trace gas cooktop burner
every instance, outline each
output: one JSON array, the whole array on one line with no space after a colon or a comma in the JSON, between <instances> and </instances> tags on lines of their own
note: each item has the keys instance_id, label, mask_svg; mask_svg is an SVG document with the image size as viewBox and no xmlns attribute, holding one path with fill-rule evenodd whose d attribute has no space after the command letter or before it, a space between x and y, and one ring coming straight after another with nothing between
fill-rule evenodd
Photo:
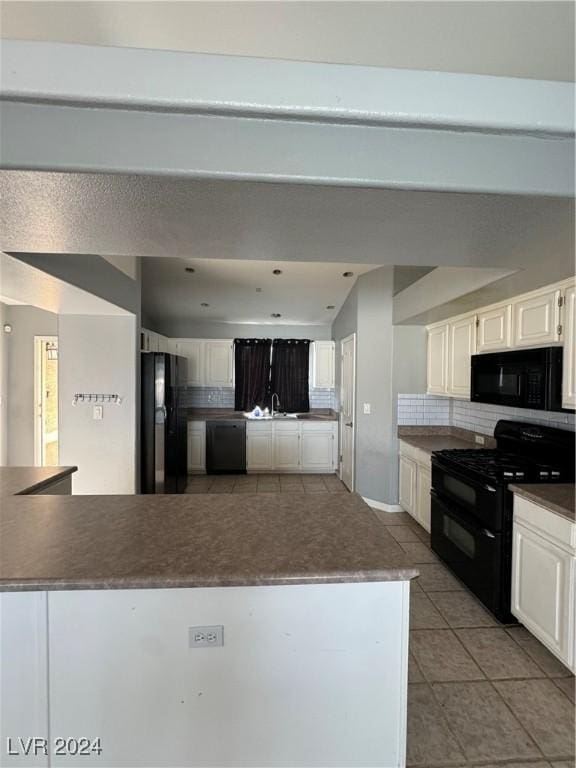
<instances>
[{"instance_id":1,"label":"gas cooktop burner","mask_svg":"<svg viewBox=\"0 0 576 768\"><path fill-rule=\"evenodd\" d=\"M518 481L532 482L561 481L563 473L560 467L547 465L518 455L497 450L481 449L452 449L435 452L436 456L465 472L472 472L498 482Z\"/></svg>"}]
</instances>

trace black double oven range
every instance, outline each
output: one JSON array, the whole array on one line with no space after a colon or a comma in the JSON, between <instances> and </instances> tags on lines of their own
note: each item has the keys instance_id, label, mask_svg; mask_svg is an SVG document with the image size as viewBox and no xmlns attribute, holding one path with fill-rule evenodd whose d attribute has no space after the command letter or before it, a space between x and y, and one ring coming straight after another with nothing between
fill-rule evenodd
<instances>
[{"instance_id":1,"label":"black double oven range","mask_svg":"<svg viewBox=\"0 0 576 768\"><path fill-rule=\"evenodd\" d=\"M515 622L510 612L511 592L512 529L513 495L508 486L514 483L573 483L575 457L574 434L570 431L519 422L502 420L495 427L496 449L459 449L436 451L432 457L431 524L431 545L433 550L502 623Z\"/></svg>"}]
</instances>

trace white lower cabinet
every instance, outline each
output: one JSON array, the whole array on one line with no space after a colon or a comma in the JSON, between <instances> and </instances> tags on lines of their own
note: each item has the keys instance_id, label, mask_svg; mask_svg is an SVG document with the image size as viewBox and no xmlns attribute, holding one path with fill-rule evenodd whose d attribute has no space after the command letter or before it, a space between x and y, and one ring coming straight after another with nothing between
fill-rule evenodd
<instances>
[{"instance_id":1,"label":"white lower cabinet","mask_svg":"<svg viewBox=\"0 0 576 768\"><path fill-rule=\"evenodd\" d=\"M295 421L275 423L266 422L247 425L247 471L311 472L335 472L337 457L337 421L306 423Z\"/></svg>"},{"instance_id":2,"label":"white lower cabinet","mask_svg":"<svg viewBox=\"0 0 576 768\"><path fill-rule=\"evenodd\" d=\"M431 477L431 456L424 451L403 441L399 441L399 505L414 518L426 531L430 532L431 526L431 503L430 499Z\"/></svg>"},{"instance_id":3,"label":"white lower cabinet","mask_svg":"<svg viewBox=\"0 0 576 768\"><path fill-rule=\"evenodd\" d=\"M187 466L189 473L200 472L205 472L205 453L206 433L204 421L188 421L188 428Z\"/></svg>"},{"instance_id":4,"label":"white lower cabinet","mask_svg":"<svg viewBox=\"0 0 576 768\"><path fill-rule=\"evenodd\" d=\"M576 524L534 503L515 495L514 506L512 572L512 614L571 670L575 670L575 655L576 641L575 626Z\"/></svg>"}]
</instances>

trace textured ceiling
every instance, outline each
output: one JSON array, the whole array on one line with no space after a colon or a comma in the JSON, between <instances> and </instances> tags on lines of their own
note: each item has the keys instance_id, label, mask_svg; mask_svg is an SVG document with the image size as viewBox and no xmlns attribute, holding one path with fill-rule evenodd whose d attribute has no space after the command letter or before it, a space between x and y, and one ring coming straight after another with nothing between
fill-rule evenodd
<instances>
[{"instance_id":1,"label":"textured ceiling","mask_svg":"<svg viewBox=\"0 0 576 768\"><path fill-rule=\"evenodd\" d=\"M574 80L574 3L568 2L286 2L266 2L3 2L0 7L2 36L21 39L190 51L287 59L558 80Z\"/></svg>"},{"instance_id":2,"label":"textured ceiling","mask_svg":"<svg viewBox=\"0 0 576 768\"><path fill-rule=\"evenodd\" d=\"M327 263L225 260L209 260L150 258L142 260L142 305L144 314L158 324L175 322L182 319L236 323L278 324L330 324L337 315L357 276L374 268L374 265ZM343 278L344 271L352 271L354 276ZM196 269L192 274L186 272L185 267ZM282 318L273 318L271 313L279 313ZM282 270L281 275L274 275L273 270ZM328 304L335 308L327 310Z\"/></svg>"},{"instance_id":3,"label":"textured ceiling","mask_svg":"<svg viewBox=\"0 0 576 768\"><path fill-rule=\"evenodd\" d=\"M558 199L239 182L177 179L138 176L1 171L0 176L0 250L12 252L77 253L117 256L137 256L335 262L408 266L477 266L525 268L543 261L572 265L574 250L574 206L571 200Z\"/></svg>"}]
</instances>

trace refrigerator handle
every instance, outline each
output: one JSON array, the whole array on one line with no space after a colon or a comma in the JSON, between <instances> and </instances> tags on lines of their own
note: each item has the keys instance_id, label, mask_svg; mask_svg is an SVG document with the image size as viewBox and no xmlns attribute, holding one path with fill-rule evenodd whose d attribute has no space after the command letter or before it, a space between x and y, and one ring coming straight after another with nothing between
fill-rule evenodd
<instances>
[{"instance_id":1,"label":"refrigerator handle","mask_svg":"<svg viewBox=\"0 0 576 768\"><path fill-rule=\"evenodd\" d=\"M164 405L156 407L155 412L155 424L161 424L165 423L167 415L166 407Z\"/></svg>"}]
</instances>

